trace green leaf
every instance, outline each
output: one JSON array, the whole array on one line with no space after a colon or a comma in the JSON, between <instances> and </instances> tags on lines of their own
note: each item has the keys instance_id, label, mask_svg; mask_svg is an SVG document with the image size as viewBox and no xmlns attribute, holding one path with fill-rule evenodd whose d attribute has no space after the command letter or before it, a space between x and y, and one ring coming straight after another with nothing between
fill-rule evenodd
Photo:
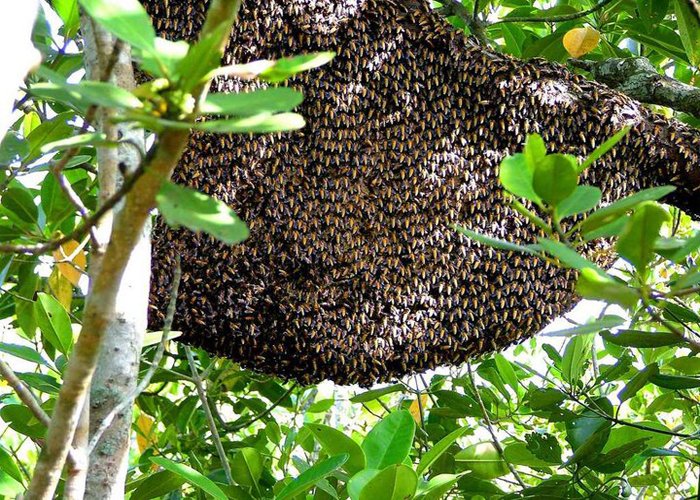
<instances>
[{"instance_id":1,"label":"green leaf","mask_svg":"<svg viewBox=\"0 0 700 500\"><path fill-rule=\"evenodd\" d=\"M247 487L255 487L258 483L263 473L263 458L257 449L250 447L246 447L238 450L230 462L231 472L233 477L237 484Z\"/></svg>"},{"instance_id":2,"label":"green leaf","mask_svg":"<svg viewBox=\"0 0 700 500\"><path fill-rule=\"evenodd\" d=\"M282 500L295 497L307 491L318 482L342 466L348 460L349 454L344 454L340 455L334 456L319 462L310 467L289 483L280 491L276 497L278 500Z\"/></svg>"},{"instance_id":3,"label":"green leaf","mask_svg":"<svg viewBox=\"0 0 700 500\"><path fill-rule=\"evenodd\" d=\"M590 322L567 329L544 333L545 336L564 337L596 333L606 329L617 327L625 323L625 319L616 315L606 315L601 318Z\"/></svg>"},{"instance_id":4,"label":"green leaf","mask_svg":"<svg viewBox=\"0 0 700 500\"><path fill-rule=\"evenodd\" d=\"M700 378L689 377L685 376L675 376L656 373L651 375L649 379L650 382L659 387L676 390L689 389L700 387Z\"/></svg>"},{"instance_id":5,"label":"green leaf","mask_svg":"<svg viewBox=\"0 0 700 500\"><path fill-rule=\"evenodd\" d=\"M673 249L666 252L660 252L657 243L656 252L675 263L681 263L686 257L700 248L700 231L696 231L691 237L678 241L679 245Z\"/></svg>"},{"instance_id":6,"label":"green leaf","mask_svg":"<svg viewBox=\"0 0 700 500\"><path fill-rule=\"evenodd\" d=\"M439 474L430 478L430 479L423 489L421 489L415 498L422 500L439 500L445 498L446 494L450 491L457 482L460 476L453 474Z\"/></svg>"},{"instance_id":7,"label":"green leaf","mask_svg":"<svg viewBox=\"0 0 700 500\"><path fill-rule=\"evenodd\" d=\"M578 181L578 175L576 159L572 155L554 154L550 154L543 158L536 167L533 174L533 186L534 190L539 197L550 205L556 206L572 194L576 188Z\"/></svg>"},{"instance_id":8,"label":"green leaf","mask_svg":"<svg viewBox=\"0 0 700 500\"><path fill-rule=\"evenodd\" d=\"M379 469L364 469L350 478L347 485L348 494L351 500L359 500L360 496L362 490L368 482L381 472Z\"/></svg>"},{"instance_id":9,"label":"green leaf","mask_svg":"<svg viewBox=\"0 0 700 500\"><path fill-rule=\"evenodd\" d=\"M602 275L593 269L587 268L581 270L579 276L576 286L576 291L581 297L596 300L603 300L607 302L621 305L628 309L634 309L638 303L639 297L638 292L633 288L618 282L607 275Z\"/></svg>"},{"instance_id":10,"label":"green leaf","mask_svg":"<svg viewBox=\"0 0 700 500\"><path fill-rule=\"evenodd\" d=\"M454 458L459 464L470 471L474 477L491 480L508 474L510 470L507 465L491 442L474 443L457 453Z\"/></svg>"},{"instance_id":11,"label":"green leaf","mask_svg":"<svg viewBox=\"0 0 700 500\"><path fill-rule=\"evenodd\" d=\"M500 166L499 180L505 189L515 196L527 199L537 204L541 204L541 199L535 191L533 183L534 171L534 166L530 166L525 155L520 153L506 157L501 163Z\"/></svg>"},{"instance_id":12,"label":"green leaf","mask_svg":"<svg viewBox=\"0 0 700 500\"><path fill-rule=\"evenodd\" d=\"M207 132L222 133L271 133L297 130L303 128L306 124L304 118L300 115L296 113L279 113L275 114L265 113L260 113L249 117L197 122L193 123L193 128Z\"/></svg>"},{"instance_id":13,"label":"green leaf","mask_svg":"<svg viewBox=\"0 0 700 500\"><path fill-rule=\"evenodd\" d=\"M184 464L174 462L163 457L149 457L150 461L161 467L182 477L190 484L197 487L218 500L227 500L226 494L210 479L199 472Z\"/></svg>"},{"instance_id":14,"label":"green leaf","mask_svg":"<svg viewBox=\"0 0 700 500\"><path fill-rule=\"evenodd\" d=\"M164 470L151 475L147 477L141 482L138 485L129 498L132 500L148 500L161 497L181 487L186 482L185 478L168 470Z\"/></svg>"},{"instance_id":15,"label":"green leaf","mask_svg":"<svg viewBox=\"0 0 700 500\"><path fill-rule=\"evenodd\" d=\"M330 62L336 56L335 52L318 52L279 59L259 73L260 78L271 83L277 83L285 80L299 73L320 67Z\"/></svg>"},{"instance_id":16,"label":"green leaf","mask_svg":"<svg viewBox=\"0 0 700 500\"><path fill-rule=\"evenodd\" d=\"M541 248L558 259L563 264L568 267L579 270L586 269L590 269L602 275L606 275L604 271L592 262L588 260L577 252L566 245L560 242L544 238L538 238L538 243Z\"/></svg>"},{"instance_id":17,"label":"green leaf","mask_svg":"<svg viewBox=\"0 0 700 500\"><path fill-rule=\"evenodd\" d=\"M371 401L392 393L403 391L404 387L400 384L396 384L376 389L372 389L353 396L350 400L353 403L363 403Z\"/></svg>"},{"instance_id":18,"label":"green leaf","mask_svg":"<svg viewBox=\"0 0 700 500\"><path fill-rule=\"evenodd\" d=\"M230 28L224 23L193 45L189 46L185 56L180 60L174 68L174 72L179 78L178 87L186 92L190 92L198 85L204 82L210 73L218 67L221 59L220 51L218 46L224 35L222 31Z\"/></svg>"},{"instance_id":19,"label":"green leaf","mask_svg":"<svg viewBox=\"0 0 700 500\"><path fill-rule=\"evenodd\" d=\"M700 21L698 18L699 14L693 11L693 7L689 1L685 0L674 0L674 8L678 25L678 30L686 53L691 64L695 66L700 65Z\"/></svg>"},{"instance_id":20,"label":"green leaf","mask_svg":"<svg viewBox=\"0 0 700 500\"><path fill-rule=\"evenodd\" d=\"M527 449L537 458L549 464L560 464L562 451L559 442L555 436L547 433L531 432L525 436Z\"/></svg>"},{"instance_id":21,"label":"green leaf","mask_svg":"<svg viewBox=\"0 0 700 500\"><path fill-rule=\"evenodd\" d=\"M531 254L537 254L532 248L523 246L481 234L460 226L454 225L454 229L460 233L480 243L501 250L519 252Z\"/></svg>"},{"instance_id":22,"label":"green leaf","mask_svg":"<svg viewBox=\"0 0 700 500\"><path fill-rule=\"evenodd\" d=\"M659 236L660 227L671 218L668 212L655 202L645 202L638 205L629 221L618 238L616 249L619 255L636 267L639 272L644 272L647 266L653 257L654 251L654 245Z\"/></svg>"},{"instance_id":23,"label":"green leaf","mask_svg":"<svg viewBox=\"0 0 700 500\"><path fill-rule=\"evenodd\" d=\"M164 182L156 198L158 208L168 224L172 226L184 226L193 231L203 231L228 244L235 244L244 241L249 235L247 227L230 208L220 201L192 189L169 182Z\"/></svg>"},{"instance_id":24,"label":"green leaf","mask_svg":"<svg viewBox=\"0 0 700 500\"><path fill-rule=\"evenodd\" d=\"M526 443L513 443L505 447L504 452L505 459L510 463L514 465L522 465L534 468L539 467L548 467L554 465L559 465L562 461L552 462L545 461L535 456L527 447Z\"/></svg>"},{"instance_id":25,"label":"green leaf","mask_svg":"<svg viewBox=\"0 0 700 500\"><path fill-rule=\"evenodd\" d=\"M0 343L0 351L30 362L45 366L50 368L49 364L38 351L31 347L9 343Z\"/></svg>"},{"instance_id":26,"label":"green leaf","mask_svg":"<svg viewBox=\"0 0 700 500\"><path fill-rule=\"evenodd\" d=\"M41 184L40 194L41 198L41 205L46 217L47 224L53 224L61 221L75 211L75 208L65 195L54 175L47 175L43 180Z\"/></svg>"},{"instance_id":27,"label":"green leaf","mask_svg":"<svg viewBox=\"0 0 700 500\"><path fill-rule=\"evenodd\" d=\"M470 428L467 426L463 426L453 431L443 438L437 443L432 446L422 457L416 469L417 474L421 475L426 472L429 468L441 455L447 451L458 438L465 434L465 432Z\"/></svg>"},{"instance_id":28,"label":"green leaf","mask_svg":"<svg viewBox=\"0 0 700 500\"><path fill-rule=\"evenodd\" d=\"M603 449L610 435L611 421L604 417L600 416L597 412L586 409L577 418L567 421L566 424L567 440L575 453L567 462L567 464L584 461L599 452ZM590 401L589 406L601 413L612 415L612 405L605 397Z\"/></svg>"},{"instance_id":29,"label":"green leaf","mask_svg":"<svg viewBox=\"0 0 700 500\"><path fill-rule=\"evenodd\" d=\"M34 304L34 313L39 327L47 341L54 347L63 354L68 355L72 347L73 341L71 322L67 312L61 304L56 299L49 295L44 293L39 293Z\"/></svg>"},{"instance_id":30,"label":"green leaf","mask_svg":"<svg viewBox=\"0 0 700 500\"><path fill-rule=\"evenodd\" d=\"M565 348L562 363L561 371L565 380L573 384L579 382L585 370L586 365L591 356L591 347L593 343L593 336L577 336L569 340Z\"/></svg>"},{"instance_id":31,"label":"green leaf","mask_svg":"<svg viewBox=\"0 0 700 500\"><path fill-rule=\"evenodd\" d=\"M3 471L0 471L0 494L4 497L15 498L13 497L21 496L21 494L25 492L25 488L21 482L19 482L8 474Z\"/></svg>"},{"instance_id":32,"label":"green leaf","mask_svg":"<svg viewBox=\"0 0 700 500\"><path fill-rule=\"evenodd\" d=\"M52 6L56 12L60 17L64 24L64 36L67 38L73 38L79 29L79 12L77 0L52 0Z\"/></svg>"},{"instance_id":33,"label":"green leaf","mask_svg":"<svg viewBox=\"0 0 700 500\"><path fill-rule=\"evenodd\" d=\"M592 213L582 224L581 228L582 232L587 233L613 222L627 212L633 209L638 205L646 201L654 201L662 198L675 190L674 186L662 186L643 190L613 203Z\"/></svg>"},{"instance_id":34,"label":"green leaf","mask_svg":"<svg viewBox=\"0 0 700 500\"><path fill-rule=\"evenodd\" d=\"M681 357L676 357L668 362L667 366L668 366L686 375L695 375L700 374L700 358L693 356L683 356Z\"/></svg>"},{"instance_id":35,"label":"green leaf","mask_svg":"<svg viewBox=\"0 0 700 500\"><path fill-rule=\"evenodd\" d=\"M31 194L26 188L21 187L13 187L8 189L3 193L1 202L2 206L8 210L17 217L18 221L32 224L36 222L38 217L38 209Z\"/></svg>"},{"instance_id":36,"label":"green leaf","mask_svg":"<svg viewBox=\"0 0 700 500\"><path fill-rule=\"evenodd\" d=\"M517 395L520 389L520 386L518 382L518 378L510 361L509 361L499 353L496 353L493 357L495 363L499 374L505 383L509 385Z\"/></svg>"},{"instance_id":37,"label":"green leaf","mask_svg":"<svg viewBox=\"0 0 700 500\"><path fill-rule=\"evenodd\" d=\"M395 464L387 467L371 478L362 488L359 494L359 500L401 500L413 498L418 485L418 477L415 471L406 465L402 464Z\"/></svg>"},{"instance_id":38,"label":"green leaf","mask_svg":"<svg viewBox=\"0 0 700 500\"><path fill-rule=\"evenodd\" d=\"M143 106L142 102L130 92L120 87L106 82L92 81L83 81L77 84L40 82L33 84L30 88L30 92L33 96L70 104L79 109L84 111L91 105L121 109L137 109Z\"/></svg>"},{"instance_id":39,"label":"green leaf","mask_svg":"<svg viewBox=\"0 0 700 500\"><path fill-rule=\"evenodd\" d=\"M190 45L183 40L172 41L158 37L154 41L154 51L142 51L141 56L141 68L148 73L157 77L165 78L174 81L178 75L177 69L181 63L187 56ZM219 58L219 54L218 50L213 50L211 57L215 62L214 66L218 65ZM189 89L181 87L177 88L185 94ZM224 25L219 27L223 29Z\"/></svg>"},{"instance_id":40,"label":"green leaf","mask_svg":"<svg viewBox=\"0 0 700 500\"><path fill-rule=\"evenodd\" d=\"M354 474L365 468L366 462L365 455L360 445L340 431L331 427L325 425L314 423L310 423L305 426L312 432L324 451L330 456L343 454L347 454L348 458L343 467L349 474Z\"/></svg>"},{"instance_id":41,"label":"green leaf","mask_svg":"<svg viewBox=\"0 0 700 500\"><path fill-rule=\"evenodd\" d=\"M573 193L565 199L561 201L557 207L557 216L561 219L589 211L596 207L601 200L602 194L600 189L594 186L577 186Z\"/></svg>"},{"instance_id":42,"label":"green leaf","mask_svg":"<svg viewBox=\"0 0 700 500\"><path fill-rule=\"evenodd\" d=\"M672 332L660 331L623 330L614 335L607 332L603 332L602 336L604 340L618 346L642 348L655 348L678 344L682 342L680 338Z\"/></svg>"},{"instance_id":43,"label":"green leaf","mask_svg":"<svg viewBox=\"0 0 700 500\"><path fill-rule=\"evenodd\" d=\"M579 172L583 172L585 170L593 163L602 157L628 134L631 129L631 126L626 126L609 138L594 150L584 161L579 168Z\"/></svg>"},{"instance_id":44,"label":"green leaf","mask_svg":"<svg viewBox=\"0 0 700 500\"><path fill-rule=\"evenodd\" d=\"M7 133L0 144L0 165L8 165L16 161L21 161L27 157L30 151L28 142L18 133L10 129Z\"/></svg>"},{"instance_id":45,"label":"green leaf","mask_svg":"<svg viewBox=\"0 0 700 500\"><path fill-rule=\"evenodd\" d=\"M657 374L658 374L658 363L652 363L636 373L618 393L618 398L621 403L632 398L648 383L651 376Z\"/></svg>"},{"instance_id":46,"label":"green leaf","mask_svg":"<svg viewBox=\"0 0 700 500\"><path fill-rule=\"evenodd\" d=\"M408 456L413 443L415 428L415 422L411 414L407 410L402 410L391 413L378 422L365 438L362 444L367 463L367 468L382 469L390 465L402 463Z\"/></svg>"},{"instance_id":47,"label":"green leaf","mask_svg":"<svg viewBox=\"0 0 700 500\"><path fill-rule=\"evenodd\" d=\"M531 408L536 411L554 407L555 406L567 399L567 396L559 390L554 388L538 388L528 392L528 403Z\"/></svg>"},{"instance_id":48,"label":"green leaf","mask_svg":"<svg viewBox=\"0 0 700 500\"><path fill-rule=\"evenodd\" d=\"M148 14L138 0L121 0L117 2L110 0L79 0L80 4L89 15L117 37L128 43L132 46L148 52L155 52L155 41L156 35Z\"/></svg>"},{"instance_id":49,"label":"green leaf","mask_svg":"<svg viewBox=\"0 0 700 500\"><path fill-rule=\"evenodd\" d=\"M534 172L537 167L544 159L547 155L547 150L543 138L538 134L529 134L526 139L523 151L528 166L528 170Z\"/></svg>"},{"instance_id":50,"label":"green leaf","mask_svg":"<svg viewBox=\"0 0 700 500\"><path fill-rule=\"evenodd\" d=\"M30 150L25 162L29 163L37 159L42 154L41 149L44 144L58 140L63 139L71 134L73 130L72 126L67 123L75 117L73 111L59 114L47 121L42 122L38 127L34 128L27 137Z\"/></svg>"},{"instance_id":51,"label":"green leaf","mask_svg":"<svg viewBox=\"0 0 700 500\"><path fill-rule=\"evenodd\" d=\"M231 115L240 116L249 116L261 113L289 112L303 102L303 93L287 87L274 87L250 92L228 93L218 93L208 94L201 106L200 113L207 114Z\"/></svg>"},{"instance_id":52,"label":"green leaf","mask_svg":"<svg viewBox=\"0 0 700 500\"><path fill-rule=\"evenodd\" d=\"M20 482L24 480L21 472L15 461L10 454L4 447L0 445L0 469L14 479Z\"/></svg>"}]
</instances>

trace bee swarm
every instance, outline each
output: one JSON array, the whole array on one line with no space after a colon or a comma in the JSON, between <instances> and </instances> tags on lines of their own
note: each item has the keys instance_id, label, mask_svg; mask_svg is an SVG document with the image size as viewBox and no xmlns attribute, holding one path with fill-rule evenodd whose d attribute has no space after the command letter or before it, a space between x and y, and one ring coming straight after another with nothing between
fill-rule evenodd
<instances>
[{"instance_id":1,"label":"bee swarm","mask_svg":"<svg viewBox=\"0 0 700 500\"><path fill-rule=\"evenodd\" d=\"M174 328L183 331L182 340L230 358L251 369L309 383L325 379L366 385L445 364L457 364L482 353L498 350L529 337L573 305L572 275L532 257L503 253L470 241L451 230L452 223L516 242L531 242L538 234L509 208L498 185L497 170L502 157L521 149L527 133L540 132L551 150L583 157L627 123L635 128L622 142L589 170L587 181L603 188L607 202L651 185L674 183L680 187L673 201L691 212L698 204L700 133L654 114L627 97L545 61L522 62L477 45L416 2L384 0L246 0L243 4L225 61L240 63L333 49L338 55L328 66L296 76L288 85L303 91L305 100L299 111L308 122L300 132L257 136L219 136L195 134L173 178L227 202L248 224L252 234L245 243L232 247L182 229L175 230L158 221L155 229L151 326L161 326L176 253L182 256L183 278ZM145 1L160 33L170 39L195 38L203 21L207 2L196 0ZM215 81L217 91L246 91L263 84L229 79Z\"/></svg>"}]
</instances>

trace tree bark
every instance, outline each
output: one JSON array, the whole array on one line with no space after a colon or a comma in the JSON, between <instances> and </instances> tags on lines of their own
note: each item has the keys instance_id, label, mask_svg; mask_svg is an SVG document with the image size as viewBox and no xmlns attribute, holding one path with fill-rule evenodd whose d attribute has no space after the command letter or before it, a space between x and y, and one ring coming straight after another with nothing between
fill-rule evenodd
<instances>
[{"instance_id":1,"label":"tree bark","mask_svg":"<svg viewBox=\"0 0 700 500\"><path fill-rule=\"evenodd\" d=\"M98 427L104 418L125 396L133 391L137 381L142 343L147 321L148 291L150 280L150 224L146 223L132 252L117 291L115 309L107 324L96 370L92 380L89 399L89 423L90 435ZM124 497L124 487L129 455L132 406L116 416L89 458L87 473L86 497L98 499L120 499ZM110 140L123 140L119 148L100 148L98 152L100 199L102 203L113 195L123 181L122 172L133 173L139 165L145 150L144 130L122 124L116 125L109 122L110 110L100 109L96 127L106 134ZM119 50L115 37L83 15L82 24L85 41L85 60L89 78L97 80L101 79L110 58L114 57L112 51ZM136 86L129 48L124 46L113 68L111 82L130 91ZM93 249L90 262L91 276L96 276L101 265L102 254L112 228L111 214L101 220L97 232L101 247ZM114 211L116 217L122 208L119 204Z\"/></svg>"}]
</instances>

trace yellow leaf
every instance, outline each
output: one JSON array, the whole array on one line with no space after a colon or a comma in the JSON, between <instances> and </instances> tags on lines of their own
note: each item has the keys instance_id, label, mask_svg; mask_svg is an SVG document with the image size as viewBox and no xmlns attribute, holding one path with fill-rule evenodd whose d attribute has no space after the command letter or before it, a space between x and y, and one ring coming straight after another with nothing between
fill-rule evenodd
<instances>
[{"instance_id":1,"label":"yellow leaf","mask_svg":"<svg viewBox=\"0 0 700 500\"><path fill-rule=\"evenodd\" d=\"M154 443L153 435L153 426L154 420L144 413L140 413L136 423L137 431L136 440L140 453L142 453Z\"/></svg>"},{"instance_id":2,"label":"yellow leaf","mask_svg":"<svg viewBox=\"0 0 700 500\"><path fill-rule=\"evenodd\" d=\"M600 40L600 33L592 27L588 26L581 28L576 28L569 31L563 36L563 44L568 53L574 58L578 58L590 52L596 48Z\"/></svg>"},{"instance_id":3,"label":"yellow leaf","mask_svg":"<svg viewBox=\"0 0 700 500\"><path fill-rule=\"evenodd\" d=\"M417 424L421 424L421 408L424 410L428 401L428 397L425 393L420 396L420 406L418 400L419 399L414 400L409 407L409 411L413 417Z\"/></svg>"},{"instance_id":4,"label":"yellow leaf","mask_svg":"<svg viewBox=\"0 0 700 500\"><path fill-rule=\"evenodd\" d=\"M67 311L71 311L71 305L73 293L73 288L70 281L60 272L58 268L54 268L48 280L48 283L52 293L57 300L61 303Z\"/></svg>"},{"instance_id":5,"label":"yellow leaf","mask_svg":"<svg viewBox=\"0 0 700 500\"><path fill-rule=\"evenodd\" d=\"M82 274L86 266L86 256L85 252L77 241L72 240L65 243L59 248L53 252L53 256L56 263L61 274L67 278L73 285L77 287Z\"/></svg>"}]
</instances>

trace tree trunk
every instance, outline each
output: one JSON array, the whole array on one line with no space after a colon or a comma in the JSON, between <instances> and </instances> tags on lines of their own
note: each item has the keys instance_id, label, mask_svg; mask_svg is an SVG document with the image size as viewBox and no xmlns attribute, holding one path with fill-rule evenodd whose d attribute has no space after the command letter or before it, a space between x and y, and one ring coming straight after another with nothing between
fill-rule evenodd
<instances>
[{"instance_id":1,"label":"tree trunk","mask_svg":"<svg viewBox=\"0 0 700 500\"><path fill-rule=\"evenodd\" d=\"M91 436L108 414L136 388L143 337L146 328L150 274L150 224L147 224L130 258L119 287L114 313L109 321L91 386L90 397L89 427ZM87 474L86 498L103 499L120 499L124 497L124 487L129 455L132 417L132 406L116 416L91 454ZM98 153L100 196L102 202L114 195L121 182L121 169L131 172L138 167L145 147L143 130L131 128L126 125L109 124L109 110L100 110L97 126L112 140L121 139L125 141L119 148L101 148ZM89 78L100 80L115 48L115 39L105 30L84 17L82 23L85 40L85 58ZM114 67L112 83L131 90L135 85L130 52L125 46ZM112 228L112 217L105 217L98 228L102 249L93 249L91 256L91 275L95 277L101 263L103 249L106 245Z\"/></svg>"},{"instance_id":2,"label":"tree trunk","mask_svg":"<svg viewBox=\"0 0 700 500\"><path fill-rule=\"evenodd\" d=\"M498 165L505 156L521 149L527 133L540 132L550 150L583 157L627 124L634 129L619 145L587 171L587 182L601 186L606 203L642 188L673 183L678 189L670 201L700 216L700 133L676 121L663 118L623 94L546 61L521 61L475 44L416 1L384 0L251 0L245 3L227 55L235 63L331 49L338 54L331 64L293 79L290 84L304 92L305 100L299 110L308 122L303 131L275 136L247 137L195 136L175 175L178 181L217 196L233 206L250 227L252 236L243 244L231 248L203 236L158 225L155 238L152 300L158 311L165 311L174 254L181 253L183 276L175 328L184 331L182 339L261 371L310 382L329 378L341 383L370 383L445 364L455 364L528 338L577 302L572 290L573 273L554 268L534 257L513 256L468 241L450 228L454 222L489 235L530 243L539 235L536 228L526 225L503 197L498 182ZM146 3L161 33L171 38L192 37L203 19L204 3L195 0ZM217 91L246 90L259 84L228 78L215 82ZM153 315L153 327L160 325L163 316Z\"/></svg>"}]
</instances>

